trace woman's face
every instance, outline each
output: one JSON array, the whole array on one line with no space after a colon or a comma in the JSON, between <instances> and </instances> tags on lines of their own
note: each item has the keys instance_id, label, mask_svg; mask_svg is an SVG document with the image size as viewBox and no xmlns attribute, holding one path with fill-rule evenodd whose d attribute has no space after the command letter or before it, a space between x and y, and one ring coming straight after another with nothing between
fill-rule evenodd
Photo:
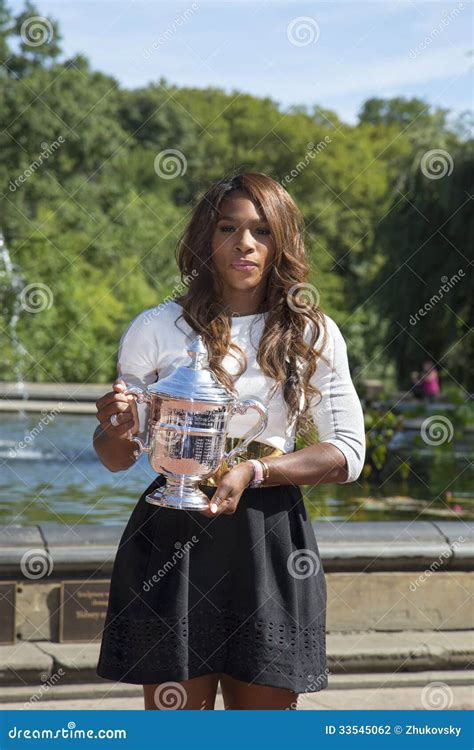
<instances>
[{"instance_id":1,"label":"woman's face","mask_svg":"<svg viewBox=\"0 0 474 750\"><path fill-rule=\"evenodd\" d=\"M268 268L272 264L275 253L274 243L269 226L264 216L258 212L254 204L244 193L236 191L221 202L219 214L219 219L213 234L211 243L213 263L223 283L224 293L256 291L259 286L264 287Z\"/></svg>"}]
</instances>

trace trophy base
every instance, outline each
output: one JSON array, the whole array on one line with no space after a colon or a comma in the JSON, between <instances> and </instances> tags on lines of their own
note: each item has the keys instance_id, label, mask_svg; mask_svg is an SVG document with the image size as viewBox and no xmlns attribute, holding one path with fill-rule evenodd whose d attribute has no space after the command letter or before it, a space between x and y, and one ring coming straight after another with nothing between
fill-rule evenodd
<instances>
[{"instance_id":1,"label":"trophy base","mask_svg":"<svg viewBox=\"0 0 474 750\"><path fill-rule=\"evenodd\" d=\"M184 485L183 481L173 482L172 478L168 478L167 483L145 497L147 503L158 506L179 509L195 510L197 511L209 509L209 500L205 493L200 490L197 485L190 482Z\"/></svg>"}]
</instances>

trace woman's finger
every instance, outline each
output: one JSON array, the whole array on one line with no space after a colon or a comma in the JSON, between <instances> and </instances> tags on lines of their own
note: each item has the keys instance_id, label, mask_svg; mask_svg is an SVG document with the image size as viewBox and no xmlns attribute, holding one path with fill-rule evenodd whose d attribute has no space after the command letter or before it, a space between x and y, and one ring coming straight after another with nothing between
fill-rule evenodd
<instances>
[{"instance_id":1,"label":"woman's finger","mask_svg":"<svg viewBox=\"0 0 474 750\"><path fill-rule=\"evenodd\" d=\"M199 512L205 516L209 518L214 517L220 513L220 508L224 505L225 507L225 501L221 497L217 495L217 489L210 500L209 498L209 504L207 508ZM215 506L215 512L211 509Z\"/></svg>"},{"instance_id":2,"label":"woman's finger","mask_svg":"<svg viewBox=\"0 0 474 750\"><path fill-rule=\"evenodd\" d=\"M132 429L133 432L133 419L129 417L124 419L121 415L117 417L117 424L114 424L109 420L100 423L101 428L113 435L119 436L119 433Z\"/></svg>"},{"instance_id":3,"label":"woman's finger","mask_svg":"<svg viewBox=\"0 0 474 750\"><path fill-rule=\"evenodd\" d=\"M229 515L234 514L237 508L238 503L237 499L228 498L228 502L226 503L224 508L222 511L223 514L225 514Z\"/></svg>"},{"instance_id":4,"label":"woman's finger","mask_svg":"<svg viewBox=\"0 0 474 750\"><path fill-rule=\"evenodd\" d=\"M101 423L109 421L111 416L114 414L121 414L125 413L129 414L133 416L132 410L130 404L127 402L112 402L112 403L104 407L97 412L96 417Z\"/></svg>"},{"instance_id":5,"label":"woman's finger","mask_svg":"<svg viewBox=\"0 0 474 750\"><path fill-rule=\"evenodd\" d=\"M116 403L118 402L128 404L129 402L129 398L128 396L118 392L109 392L96 401L96 408L98 411L111 403Z\"/></svg>"},{"instance_id":6,"label":"woman's finger","mask_svg":"<svg viewBox=\"0 0 474 750\"><path fill-rule=\"evenodd\" d=\"M216 490L216 492L211 499L209 508L213 516L215 516L223 512L224 512L230 501L230 497L225 495L224 495L222 491L218 494Z\"/></svg>"}]
</instances>

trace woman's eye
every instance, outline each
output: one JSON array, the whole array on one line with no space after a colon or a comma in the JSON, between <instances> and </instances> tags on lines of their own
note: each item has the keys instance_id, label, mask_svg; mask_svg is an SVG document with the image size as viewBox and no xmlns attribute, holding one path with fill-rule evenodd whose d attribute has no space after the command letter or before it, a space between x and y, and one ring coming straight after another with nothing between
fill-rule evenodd
<instances>
[{"instance_id":1,"label":"woman's eye","mask_svg":"<svg viewBox=\"0 0 474 750\"><path fill-rule=\"evenodd\" d=\"M264 228L261 228L257 230L257 231L267 235L271 233L272 232L268 229ZM230 226L223 226L221 227L221 231L226 232L229 230L233 230L234 228L235 227L228 225Z\"/></svg>"}]
</instances>

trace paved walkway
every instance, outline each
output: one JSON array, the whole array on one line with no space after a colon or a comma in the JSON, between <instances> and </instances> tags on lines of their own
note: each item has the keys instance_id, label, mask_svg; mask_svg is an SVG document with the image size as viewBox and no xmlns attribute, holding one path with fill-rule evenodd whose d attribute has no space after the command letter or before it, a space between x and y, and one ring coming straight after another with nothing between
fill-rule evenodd
<instances>
[{"instance_id":1,"label":"paved walkway","mask_svg":"<svg viewBox=\"0 0 474 750\"><path fill-rule=\"evenodd\" d=\"M472 673L441 672L408 673L403 675L353 675L340 679L337 675L332 678L331 688L315 693L301 695L298 702L298 710L324 710L415 709L420 710L429 709L474 710L474 690L472 686ZM0 709L24 710L29 708L51 710L88 709L143 710L143 699L140 687L110 683L111 685L95 684L56 686L49 692L32 699L31 687L10 687L7 694L5 687L0 694ZM224 709L222 696L219 690L215 709ZM395 680L399 686L390 686Z\"/></svg>"}]
</instances>

